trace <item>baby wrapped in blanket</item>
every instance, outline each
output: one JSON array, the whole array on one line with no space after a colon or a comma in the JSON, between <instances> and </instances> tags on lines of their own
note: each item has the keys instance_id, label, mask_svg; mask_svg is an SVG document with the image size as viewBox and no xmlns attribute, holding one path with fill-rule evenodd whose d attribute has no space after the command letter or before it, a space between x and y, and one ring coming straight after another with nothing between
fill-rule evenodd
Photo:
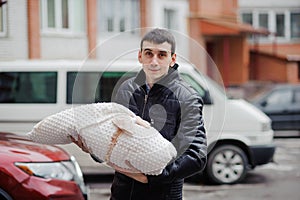
<instances>
[{"instance_id":1,"label":"baby wrapped in blanket","mask_svg":"<svg viewBox=\"0 0 300 200\"><path fill-rule=\"evenodd\" d=\"M91 154L108 163L111 163L119 168L129 171L136 172L136 170L149 175L159 175L165 167L176 155L176 149L169 141L162 137L160 133L145 121L138 117L126 107L116 103L94 103L71 108L48 117L36 124L31 132L26 135L35 142L46 144L68 144L72 142L71 137L76 139L80 136Z\"/></svg>"}]
</instances>

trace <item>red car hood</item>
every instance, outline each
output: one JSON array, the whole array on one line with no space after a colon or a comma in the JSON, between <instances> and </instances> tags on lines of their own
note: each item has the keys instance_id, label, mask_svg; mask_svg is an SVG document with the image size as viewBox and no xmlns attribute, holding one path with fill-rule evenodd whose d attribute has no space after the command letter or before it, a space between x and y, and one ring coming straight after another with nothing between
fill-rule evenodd
<instances>
[{"instance_id":1,"label":"red car hood","mask_svg":"<svg viewBox=\"0 0 300 200\"><path fill-rule=\"evenodd\" d=\"M9 155L9 157L17 157L19 162L48 162L65 160L69 160L71 158L70 157L65 151L58 147L54 146L35 143L31 141L20 135L18 135L10 133L4 133L0 132L0 150L1 158L6 157L5 155Z\"/></svg>"}]
</instances>

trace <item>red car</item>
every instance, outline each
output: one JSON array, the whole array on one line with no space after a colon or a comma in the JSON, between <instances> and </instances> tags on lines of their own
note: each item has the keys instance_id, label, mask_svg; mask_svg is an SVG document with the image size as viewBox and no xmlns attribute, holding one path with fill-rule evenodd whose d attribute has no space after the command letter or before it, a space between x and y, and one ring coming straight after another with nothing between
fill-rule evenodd
<instances>
[{"instance_id":1,"label":"red car","mask_svg":"<svg viewBox=\"0 0 300 200\"><path fill-rule=\"evenodd\" d=\"M31 199L29 200L37 199L41 200L46 199L83 200L87 198L85 185L83 179L82 173L75 159L60 148L53 146L34 143L19 135L8 133L0 133L0 199L2 200L23 199L21 200Z\"/></svg>"}]
</instances>

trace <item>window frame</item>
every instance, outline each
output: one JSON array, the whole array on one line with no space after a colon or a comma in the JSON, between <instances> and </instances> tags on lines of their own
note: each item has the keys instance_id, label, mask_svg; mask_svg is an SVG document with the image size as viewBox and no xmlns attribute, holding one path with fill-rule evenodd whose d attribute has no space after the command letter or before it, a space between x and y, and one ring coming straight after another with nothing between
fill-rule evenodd
<instances>
[{"instance_id":1,"label":"window frame","mask_svg":"<svg viewBox=\"0 0 300 200\"><path fill-rule=\"evenodd\" d=\"M80 23L75 19L76 17L75 12L76 14L75 7L74 9L75 2L71 0L66 0L68 3L67 13L68 23L67 21L68 27L66 28L63 27L63 23L62 2L64 0L53 0L54 2L55 25L52 29L52 27L48 27L48 9L47 0L41 0L40 10L41 10L40 16L41 18L41 23L40 25L42 34L53 34L74 35L83 35L85 31L86 27L85 20L84 21L81 26L83 26L81 28L77 29L77 25L74 24L76 23ZM83 5L84 3L82 18L86 19L86 12L85 10L86 6L85 1L82 1Z\"/></svg>"},{"instance_id":2,"label":"window frame","mask_svg":"<svg viewBox=\"0 0 300 200\"><path fill-rule=\"evenodd\" d=\"M272 42L275 36L277 40L278 39L279 42L287 42L295 40L300 40L300 37L292 37L291 28L291 15L294 14L300 14L300 10L286 9L274 10L270 9L266 10L267 9L259 10L252 10L246 9L240 11L240 18L242 23L246 23L243 19L243 15L246 14L252 14L252 26L256 28L259 28L259 18L260 14L267 14L268 16L268 30L272 33L276 33L277 29L277 15L283 15L284 17L284 25L283 23L284 28L283 33L284 31L284 36L280 36L272 35L272 34L267 37L259 37L262 38L264 42L265 41Z\"/></svg>"},{"instance_id":3,"label":"window frame","mask_svg":"<svg viewBox=\"0 0 300 200\"><path fill-rule=\"evenodd\" d=\"M98 32L104 34L119 33L129 31L134 34L138 34L138 31L134 31L140 27L140 15L141 15L139 7L141 3L137 0L117 0L113 1L109 0L98 0L97 3L97 7L99 11L97 14L97 19L100 23L98 27ZM124 25L122 22L122 17L124 17ZM124 3L124 8L122 7L121 3ZM109 23L109 18L111 18Z\"/></svg>"}]
</instances>

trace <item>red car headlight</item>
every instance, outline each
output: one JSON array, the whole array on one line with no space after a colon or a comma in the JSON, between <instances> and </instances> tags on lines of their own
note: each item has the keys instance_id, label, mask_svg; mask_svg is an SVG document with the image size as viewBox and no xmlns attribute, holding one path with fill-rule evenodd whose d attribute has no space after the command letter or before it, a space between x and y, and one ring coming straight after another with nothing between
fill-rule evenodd
<instances>
[{"instance_id":1,"label":"red car headlight","mask_svg":"<svg viewBox=\"0 0 300 200\"><path fill-rule=\"evenodd\" d=\"M65 180L69 181L74 179L74 174L71 172L74 171L73 167L70 161L66 161L62 162L55 162L35 163L31 163L33 162L28 163L20 162L16 162L15 165L28 174L31 175L43 178L53 178L58 179Z\"/></svg>"},{"instance_id":2,"label":"red car headlight","mask_svg":"<svg viewBox=\"0 0 300 200\"><path fill-rule=\"evenodd\" d=\"M67 161L53 162L15 162L15 166L16 166L29 175L47 179L48 178L64 180L69 181L75 181L80 187L81 189L85 194L86 190L85 185L83 179L82 173L76 160L72 157L71 156L71 160Z\"/></svg>"}]
</instances>

